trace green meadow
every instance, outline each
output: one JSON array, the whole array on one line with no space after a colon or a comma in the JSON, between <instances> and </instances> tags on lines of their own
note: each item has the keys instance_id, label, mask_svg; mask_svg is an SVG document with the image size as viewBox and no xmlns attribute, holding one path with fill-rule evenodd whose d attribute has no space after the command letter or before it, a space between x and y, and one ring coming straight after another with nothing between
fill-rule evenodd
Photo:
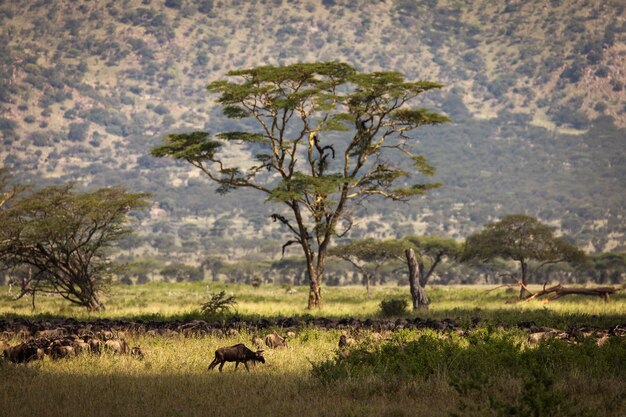
<instances>
[{"instance_id":1,"label":"green meadow","mask_svg":"<svg viewBox=\"0 0 626 417\"><path fill-rule=\"evenodd\" d=\"M461 325L458 332L438 332L431 330L402 330L383 334L382 341L370 331L346 331L355 344L342 352L338 347L340 331L301 327L285 349L264 349L266 363L235 370L232 363L226 364L222 373L206 370L216 348L243 342L250 347L252 334L244 332L226 337L172 337L125 334L130 346L139 346L146 352L143 361L129 356L85 355L59 360L46 359L20 366L0 360L0 416L117 416L121 415L172 416L611 416L623 416L626 409L626 337L613 336L602 345L595 339L529 341L528 333L512 325L524 320L565 330L570 326L596 326L607 329L626 323L626 297L621 292L607 303L597 298L568 297L545 304L537 302L505 304L517 294L506 288L489 291L489 287L431 287L427 290L432 303L429 312L406 313L404 317L451 318ZM141 286L114 286L106 296L107 310L95 314L73 307L55 297L39 297L33 312L29 300L9 301L7 287L0 287L0 321L20 317L35 321L68 316L86 321L101 318L122 318L130 320L188 320L201 318L198 307L212 293L224 290L237 296L236 314L243 318L306 316L378 318L381 299L408 295L408 287L375 287L369 299L362 287L325 287L325 305L322 311L306 311L307 287L263 286L259 287L206 283L153 283ZM481 319L478 327L471 327L472 319Z\"/></svg>"},{"instance_id":2,"label":"green meadow","mask_svg":"<svg viewBox=\"0 0 626 417\"><path fill-rule=\"evenodd\" d=\"M237 303L233 312L244 318L317 316L330 318L353 317L362 318L377 317L380 312L380 302L384 299L399 297L409 299L409 286L373 286L371 297L367 297L365 289L360 286L327 287L323 289L324 305L321 310L306 310L308 287L263 285L257 288L248 285L199 282L171 283L155 282L150 284L129 286L118 285L111 287L103 298L107 309L94 313L73 305L57 296L46 297L38 296L35 303L36 309L32 310L32 301L28 296L13 302L7 287L0 287L0 317L24 317L28 318L69 317L80 319L111 318L166 320L181 319L201 319L200 306L211 294L223 291L236 297ZM437 319L450 318L462 323L477 318L494 323L514 324L520 321L534 321L539 325L565 328L570 324L600 325L605 327L626 322L626 292L621 291L607 302L595 297L569 296L547 303L536 301L517 303L506 303L516 301L518 289L471 285L467 286L428 286L427 291L431 304L429 310L412 313L407 310L406 316ZM530 290L540 290L539 286L530 286Z\"/></svg>"}]
</instances>

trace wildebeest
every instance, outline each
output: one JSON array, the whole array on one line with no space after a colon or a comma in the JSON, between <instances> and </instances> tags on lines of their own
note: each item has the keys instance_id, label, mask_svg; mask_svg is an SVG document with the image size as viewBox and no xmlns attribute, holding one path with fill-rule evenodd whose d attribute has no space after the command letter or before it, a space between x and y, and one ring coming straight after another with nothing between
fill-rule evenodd
<instances>
[{"instance_id":1,"label":"wildebeest","mask_svg":"<svg viewBox=\"0 0 626 417\"><path fill-rule=\"evenodd\" d=\"M87 342L82 339L78 339L73 342L72 346L74 349L76 354L87 353L91 353L91 348L90 346Z\"/></svg>"},{"instance_id":2,"label":"wildebeest","mask_svg":"<svg viewBox=\"0 0 626 417\"><path fill-rule=\"evenodd\" d=\"M10 361L16 363L26 363L32 360L43 359L44 354L43 349L39 348L35 345L28 343L22 343L12 347L5 348L3 353L5 358Z\"/></svg>"},{"instance_id":3,"label":"wildebeest","mask_svg":"<svg viewBox=\"0 0 626 417\"><path fill-rule=\"evenodd\" d=\"M130 355L138 359L143 360L145 356L145 354L141 347L135 346L130 351Z\"/></svg>"},{"instance_id":4,"label":"wildebeest","mask_svg":"<svg viewBox=\"0 0 626 417\"><path fill-rule=\"evenodd\" d=\"M127 354L129 350L126 342L123 338L118 340L107 340L104 344L104 350L111 353L115 355Z\"/></svg>"},{"instance_id":5,"label":"wildebeest","mask_svg":"<svg viewBox=\"0 0 626 417\"><path fill-rule=\"evenodd\" d=\"M271 333L266 336L265 341L266 345L270 348L286 348L287 346L286 338L279 335L275 333Z\"/></svg>"},{"instance_id":6,"label":"wildebeest","mask_svg":"<svg viewBox=\"0 0 626 417\"><path fill-rule=\"evenodd\" d=\"M54 345L49 348L48 353L52 359L60 359L70 357L76 355L76 351L72 346L62 345Z\"/></svg>"},{"instance_id":7,"label":"wildebeest","mask_svg":"<svg viewBox=\"0 0 626 417\"><path fill-rule=\"evenodd\" d=\"M344 349L348 347L352 346L356 343L354 339L350 338L346 335L342 334L339 339L338 346L340 349Z\"/></svg>"},{"instance_id":8,"label":"wildebeest","mask_svg":"<svg viewBox=\"0 0 626 417\"><path fill-rule=\"evenodd\" d=\"M233 346L220 348L215 351L215 357L207 369L212 370L215 366L219 364L219 371L222 372L223 365L227 362L235 362L235 369L237 369L239 363L243 363L247 371L249 372L248 361L265 363L265 359L262 355L263 350L252 351L243 344L238 344Z\"/></svg>"},{"instance_id":9,"label":"wildebeest","mask_svg":"<svg viewBox=\"0 0 626 417\"><path fill-rule=\"evenodd\" d=\"M262 347L263 343L263 341L259 336L255 335L254 335L251 340L251 341L253 345L254 346L258 348Z\"/></svg>"},{"instance_id":10,"label":"wildebeest","mask_svg":"<svg viewBox=\"0 0 626 417\"><path fill-rule=\"evenodd\" d=\"M90 348L90 352L100 354L103 352L104 344L100 339L93 337L94 338L86 337L85 341L87 342Z\"/></svg>"}]
</instances>

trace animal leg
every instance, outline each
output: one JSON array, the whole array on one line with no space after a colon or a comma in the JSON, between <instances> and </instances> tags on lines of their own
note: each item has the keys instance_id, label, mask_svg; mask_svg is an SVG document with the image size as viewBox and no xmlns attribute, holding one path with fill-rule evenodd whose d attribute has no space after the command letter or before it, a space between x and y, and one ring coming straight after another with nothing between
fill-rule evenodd
<instances>
[{"instance_id":1,"label":"animal leg","mask_svg":"<svg viewBox=\"0 0 626 417\"><path fill-rule=\"evenodd\" d=\"M221 361L219 368L218 367L219 372L222 372L222 369L225 363L225 361L223 361L222 363Z\"/></svg>"},{"instance_id":2,"label":"animal leg","mask_svg":"<svg viewBox=\"0 0 626 417\"><path fill-rule=\"evenodd\" d=\"M244 363L245 367L248 372L250 371L248 366L247 361L242 362Z\"/></svg>"},{"instance_id":3,"label":"animal leg","mask_svg":"<svg viewBox=\"0 0 626 417\"><path fill-rule=\"evenodd\" d=\"M215 358L208 367L208 370L212 370L217 364L219 359Z\"/></svg>"}]
</instances>

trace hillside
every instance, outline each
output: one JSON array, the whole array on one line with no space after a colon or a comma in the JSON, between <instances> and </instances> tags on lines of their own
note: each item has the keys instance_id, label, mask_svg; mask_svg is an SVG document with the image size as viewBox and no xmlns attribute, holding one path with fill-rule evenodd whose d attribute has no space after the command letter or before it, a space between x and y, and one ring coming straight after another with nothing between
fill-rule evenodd
<instances>
[{"instance_id":1,"label":"hillside","mask_svg":"<svg viewBox=\"0 0 626 417\"><path fill-rule=\"evenodd\" d=\"M253 193L235 193L222 198L212 193L207 181L186 166L150 157L146 152L169 132L188 129L221 130L224 120L203 87L235 68L321 60L343 60L364 71L397 70L411 79L435 80L447 85L441 92L428 95L426 105L448 113L455 121L449 125L418 132L421 151L433 162L445 187L418 201L389 210L376 203L367 207L366 218L356 226L353 236L369 235L383 237L426 232L462 237L488 221L513 212L528 212L558 227L592 252L625 248L626 161L626 13L623 1L436 1L267 0L263 1L153 0L113 2L42 0L26 2L0 1L0 160L22 181L37 183L77 180L86 187L122 184L133 190L154 192L155 208L144 222L143 237L160 250L191 252L241 245L232 241L233 237L251 240L280 238L280 232L268 222L269 206L248 210L259 201Z\"/></svg>"}]
</instances>

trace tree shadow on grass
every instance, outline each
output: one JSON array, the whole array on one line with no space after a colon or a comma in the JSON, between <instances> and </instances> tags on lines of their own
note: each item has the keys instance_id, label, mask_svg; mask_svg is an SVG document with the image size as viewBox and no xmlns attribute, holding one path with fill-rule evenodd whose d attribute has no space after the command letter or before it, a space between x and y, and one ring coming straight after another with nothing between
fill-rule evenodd
<instances>
[{"instance_id":1,"label":"tree shadow on grass","mask_svg":"<svg viewBox=\"0 0 626 417\"><path fill-rule=\"evenodd\" d=\"M78 416L184 416L188 417L203 416L235 417L248 416L373 416L411 416L417 410L426 411L433 401L426 394L398 400L394 392L374 392L357 384L344 384L339 387L328 387L308 377L291 375L257 374L225 369L223 373L139 375L90 375L88 370L80 375L48 373L29 366L12 366L9 372L6 366L0 367L4 374L0 384L0 414L14 417L39 416L57 417ZM446 416L444 403L441 410L431 415Z\"/></svg>"}]
</instances>

